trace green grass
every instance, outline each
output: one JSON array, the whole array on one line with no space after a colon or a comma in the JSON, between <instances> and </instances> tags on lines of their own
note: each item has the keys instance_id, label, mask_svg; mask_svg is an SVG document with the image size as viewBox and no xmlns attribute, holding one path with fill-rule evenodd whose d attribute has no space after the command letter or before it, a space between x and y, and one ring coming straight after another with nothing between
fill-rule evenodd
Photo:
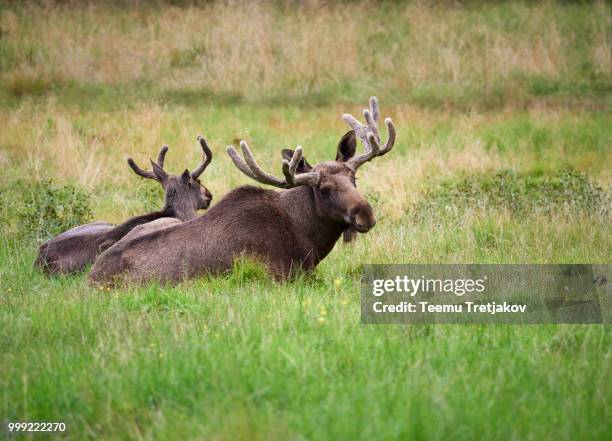
<instances>
[{"instance_id":1,"label":"green grass","mask_svg":"<svg viewBox=\"0 0 612 441\"><path fill-rule=\"evenodd\" d=\"M476 2L435 7L422 3L352 4L317 8L287 9L274 3L225 9L222 5L166 7L160 2L140 8L86 7L3 5L0 24L0 421L63 421L69 427L64 439L363 440L426 439L607 439L612 429L611 325L463 325L361 326L359 281L363 265L370 263L609 263L612 259L610 78L608 58L610 16L607 4L510 2L492 5ZM259 162L268 170L280 174L280 149L301 144L310 163L334 158L337 141L347 129L340 117L347 111L357 115L371 93L380 98L382 116L392 116L399 132L395 151L360 168L358 186L374 207L379 223L350 246L340 243L313 273L279 285L257 263L239 261L230 275L189 280L174 287L147 286L107 291L88 286L85 274L50 279L32 268L39 238L67 227L76 217L36 209L66 202L77 188L80 214L91 208L94 220L119 221L162 205L158 184L136 178L124 162L129 155L142 165L166 142L170 147L165 166L173 173L198 164L197 133L206 135L215 157L202 179L217 201L230 189L249 182L225 156L224 147L247 138ZM232 68L236 78L225 73L218 57ZM40 194L49 178L56 191ZM225 35L224 47L208 36Z\"/></svg>"},{"instance_id":2,"label":"green grass","mask_svg":"<svg viewBox=\"0 0 612 441\"><path fill-rule=\"evenodd\" d=\"M610 383L609 356L611 338L608 326L359 326L358 270L348 262L368 262L368 245L361 242L356 250L340 249L324 262L315 275L280 286L249 265L239 266L231 277L198 280L173 288L147 287L124 291L101 291L86 287L82 276L48 280L30 268L33 253L11 244L3 244L0 271L3 289L0 339L3 349L1 386L3 393L2 411L4 420L65 420L72 438L239 439L395 439L399 437L438 439L486 439L529 438L604 439L609 430ZM606 254L579 256L570 251L554 250L557 260L601 260ZM536 233L530 227L514 227L513 240L529 240ZM585 232L568 227L563 233L574 232L576 243L569 239L568 248L580 247L576 239ZM458 232L432 242L463 242ZM460 246L446 255L461 255ZM475 256L470 260L489 260Z\"/></svg>"},{"instance_id":3,"label":"green grass","mask_svg":"<svg viewBox=\"0 0 612 441\"><path fill-rule=\"evenodd\" d=\"M212 135L215 159L203 179L218 200L226 190L246 181L222 154L223 143L245 135L272 171L283 141L302 142L313 162L331 157L343 129L337 107L302 107L256 108L246 104L227 107L169 105L151 110L147 103L114 114L93 107L83 112L71 106L51 107L42 100L38 106L22 102L18 121L6 109L7 134L0 137L10 164L1 181L13 207L2 212L5 224L0 246L0 372L0 421L66 421L69 439L483 439L605 439L610 430L610 326L360 326L359 279L363 263L485 262L489 263L610 262L612 230L609 214L599 212L599 194L609 194L609 131L602 115L588 112L545 112L533 122L526 114L451 115L405 107L390 107L401 134L395 152L361 169L359 185L375 207L380 223L350 247L340 243L312 276L278 285L252 264L239 264L230 276L189 281L172 288L155 286L103 292L87 285L84 275L48 279L32 268L36 244L19 240L12 216L35 187L19 176L35 173L30 139L43 139L42 160L45 177L78 185L88 174L72 165L64 175L55 152L62 142L74 143L76 153L85 155L97 136L109 142L96 155L104 167L99 178L88 185L95 220L120 220L154 206L162 200L154 183L137 181L122 161L124 145L140 144L138 160L154 155L161 142L169 142L168 167L175 170L198 160L192 136L202 131ZM160 124L152 145L144 145L150 125ZM568 164L577 168L562 185ZM489 210L478 210L478 201L488 201Z\"/></svg>"}]
</instances>

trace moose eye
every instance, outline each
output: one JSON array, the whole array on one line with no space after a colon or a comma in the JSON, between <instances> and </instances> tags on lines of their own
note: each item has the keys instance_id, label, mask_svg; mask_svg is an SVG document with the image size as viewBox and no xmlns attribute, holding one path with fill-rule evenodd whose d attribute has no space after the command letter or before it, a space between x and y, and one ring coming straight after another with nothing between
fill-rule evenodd
<instances>
[{"instance_id":1,"label":"moose eye","mask_svg":"<svg viewBox=\"0 0 612 441\"><path fill-rule=\"evenodd\" d=\"M320 193L322 197L326 198L330 196L331 191L330 187L321 187L320 189Z\"/></svg>"}]
</instances>

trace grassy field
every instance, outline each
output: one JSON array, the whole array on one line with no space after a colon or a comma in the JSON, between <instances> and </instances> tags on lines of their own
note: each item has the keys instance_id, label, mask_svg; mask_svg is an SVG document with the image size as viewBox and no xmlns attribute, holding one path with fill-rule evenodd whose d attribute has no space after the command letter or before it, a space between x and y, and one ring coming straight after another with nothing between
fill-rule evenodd
<instances>
[{"instance_id":1,"label":"grassy field","mask_svg":"<svg viewBox=\"0 0 612 441\"><path fill-rule=\"evenodd\" d=\"M611 189L612 181L612 18L609 3L454 2L433 7L425 3L218 2L204 5L148 3L135 6L0 2L0 421L63 421L68 426L65 439L210 439L214 440L427 439L607 439L612 431L612 333L609 325L478 325L360 326L359 281L362 265L369 263L610 263L612 255ZM32 268L39 240L71 225L72 191L81 194L76 219L118 221L161 205L161 190L133 175L124 160L129 155L142 164L166 142L170 147L165 166L175 173L199 163L195 135L205 134L216 156L202 178L217 202L229 189L249 182L230 162L224 147L246 138L265 169L280 172L280 149L301 144L310 163L334 158L337 141L347 129L340 117L345 112L358 114L373 93L379 97L383 116L392 116L399 133L395 151L360 168L358 185L376 210L379 223L350 246L339 243L313 274L285 283L276 283L255 263L239 262L230 276L190 280L175 287L148 286L109 291L89 287L84 274L50 279ZM50 214L48 204L60 204L66 210Z\"/></svg>"}]
</instances>

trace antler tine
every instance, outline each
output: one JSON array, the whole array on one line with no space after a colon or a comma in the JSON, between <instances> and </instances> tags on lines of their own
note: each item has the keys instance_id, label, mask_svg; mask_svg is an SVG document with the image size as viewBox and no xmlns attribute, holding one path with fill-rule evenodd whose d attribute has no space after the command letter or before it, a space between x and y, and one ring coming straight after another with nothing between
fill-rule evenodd
<instances>
[{"instance_id":1,"label":"antler tine","mask_svg":"<svg viewBox=\"0 0 612 441\"><path fill-rule=\"evenodd\" d=\"M290 161L284 159L282 162L282 170L285 177L286 181L289 186L295 186L295 175L299 162L302 158L303 154L303 150L301 146L297 146Z\"/></svg>"},{"instance_id":2,"label":"antler tine","mask_svg":"<svg viewBox=\"0 0 612 441\"><path fill-rule=\"evenodd\" d=\"M390 151L394 146L395 141L396 137L396 132L395 127L391 119L386 117L385 122L387 128L388 136L387 142L386 142L384 147L380 150L379 156L382 156Z\"/></svg>"},{"instance_id":3,"label":"antler tine","mask_svg":"<svg viewBox=\"0 0 612 441\"><path fill-rule=\"evenodd\" d=\"M248 166L240 156L232 144L231 146L227 146L226 150L228 154L232 160L235 166L242 172L249 177L255 180L259 180L251 171Z\"/></svg>"},{"instance_id":4,"label":"antler tine","mask_svg":"<svg viewBox=\"0 0 612 441\"><path fill-rule=\"evenodd\" d=\"M287 182L266 173L258 166L246 142L241 140L240 144L245 160L241 158L233 146L227 146L227 152L238 169L244 173L244 174L258 182L273 185L282 188L288 188L289 186Z\"/></svg>"},{"instance_id":5,"label":"antler tine","mask_svg":"<svg viewBox=\"0 0 612 441\"><path fill-rule=\"evenodd\" d=\"M233 146L228 146L227 151L236 167L246 175L260 183L272 185L281 188L290 188L302 185L317 185L320 175L316 172L309 172L296 175L296 171L303 154L303 149L299 146L296 148L290 161L283 159L282 166L282 170L285 177L285 181L263 171L256 162L246 142L241 140L241 149L243 153L244 159L242 159Z\"/></svg>"},{"instance_id":6,"label":"antler tine","mask_svg":"<svg viewBox=\"0 0 612 441\"><path fill-rule=\"evenodd\" d=\"M246 141L241 141L240 145L244 157L248 166L252 173L256 176L258 181L265 184L270 184L279 187L284 188L288 188L289 186L288 182L280 179L262 170L255 160L250 150Z\"/></svg>"},{"instance_id":7,"label":"antler tine","mask_svg":"<svg viewBox=\"0 0 612 441\"><path fill-rule=\"evenodd\" d=\"M319 173L312 171L304 173L296 174L297 168L303 156L303 149L301 146L297 146L290 161L285 159L282 163L282 170L288 184L288 187L292 187L304 185L316 186L318 184L320 177Z\"/></svg>"},{"instance_id":8,"label":"antler tine","mask_svg":"<svg viewBox=\"0 0 612 441\"><path fill-rule=\"evenodd\" d=\"M212 160L212 152L209 147L204 137L199 135L196 140L199 142L203 152L201 161L197 168L191 173L192 179L197 179L205 170Z\"/></svg>"},{"instance_id":9,"label":"antler tine","mask_svg":"<svg viewBox=\"0 0 612 441\"><path fill-rule=\"evenodd\" d=\"M376 97L370 97L370 109L364 109L363 112L367 127L377 138L380 141L377 124L379 117L379 113L378 102Z\"/></svg>"},{"instance_id":10,"label":"antler tine","mask_svg":"<svg viewBox=\"0 0 612 441\"><path fill-rule=\"evenodd\" d=\"M167 145L163 145L159 153L157 163L162 169L164 167L164 163L166 154L169 148L169 146Z\"/></svg>"},{"instance_id":11,"label":"antler tine","mask_svg":"<svg viewBox=\"0 0 612 441\"><path fill-rule=\"evenodd\" d=\"M381 156L387 153L393 148L396 136L395 128L390 118L385 118L388 134L388 140L382 148L380 146L381 139L378 131L377 122L379 118L379 112L378 101L376 97L371 97L369 101L369 109L364 109L363 113L366 124L365 125L356 120L351 114L344 114L343 118L347 124L351 127L364 146L364 153L353 158L348 161L355 170L364 163L369 161L378 156Z\"/></svg>"},{"instance_id":12,"label":"antler tine","mask_svg":"<svg viewBox=\"0 0 612 441\"><path fill-rule=\"evenodd\" d=\"M131 157L127 159L128 164L136 174L144 178L151 179L156 179L154 175L151 171L141 169L134 161Z\"/></svg>"},{"instance_id":13,"label":"antler tine","mask_svg":"<svg viewBox=\"0 0 612 441\"><path fill-rule=\"evenodd\" d=\"M370 112L366 108L363 112L367 127L368 130L368 134L371 133L378 138L379 138L377 126Z\"/></svg>"},{"instance_id":14,"label":"antler tine","mask_svg":"<svg viewBox=\"0 0 612 441\"><path fill-rule=\"evenodd\" d=\"M372 114L374 121L377 123L379 119L379 111L378 100L377 98L373 96L374 97L370 97L369 102L370 106L370 110Z\"/></svg>"},{"instance_id":15,"label":"antler tine","mask_svg":"<svg viewBox=\"0 0 612 441\"><path fill-rule=\"evenodd\" d=\"M368 133L367 126L362 124L355 118L351 115L347 113L343 115L344 121L349 125L356 135L362 142L367 139L367 131Z\"/></svg>"},{"instance_id":16,"label":"antler tine","mask_svg":"<svg viewBox=\"0 0 612 441\"><path fill-rule=\"evenodd\" d=\"M127 159L128 164L136 174L144 178L158 180L154 173L149 170L144 170L139 167L131 157ZM164 165L165 156L169 148L169 145L163 145L159 153L157 163L162 170Z\"/></svg>"}]
</instances>

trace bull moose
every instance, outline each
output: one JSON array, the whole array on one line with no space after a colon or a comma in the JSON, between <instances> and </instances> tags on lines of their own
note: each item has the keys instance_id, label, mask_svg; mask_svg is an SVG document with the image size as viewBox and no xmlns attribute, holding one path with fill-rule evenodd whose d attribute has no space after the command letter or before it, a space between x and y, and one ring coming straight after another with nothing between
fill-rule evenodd
<instances>
[{"instance_id":1,"label":"bull moose","mask_svg":"<svg viewBox=\"0 0 612 441\"><path fill-rule=\"evenodd\" d=\"M377 125L379 112L377 99L373 97L370 101L370 109L364 110L365 125L346 113L343 118L352 129L342 137L337 147L336 159L310 166L303 156L302 147L283 151L282 171L284 179L267 173L257 164L246 142L240 141L244 160L231 145L226 150L237 168L255 181L283 189L278 191L249 186L241 186L228 193L212 208L201 216L186 222L165 227L116 244L98 258L89 276L92 282L103 284L113 283L117 277L140 282L156 279L165 282L172 282L206 273L221 273L231 270L234 260L243 254L262 261L275 278L285 279L298 270L311 270L326 257L342 234L349 228L365 234L375 225L376 219L372 207L356 187L355 173L364 163L390 152L397 136L390 117L385 120L389 138L382 148ZM363 143L364 153L356 155L356 137Z\"/></svg>"}]
</instances>

